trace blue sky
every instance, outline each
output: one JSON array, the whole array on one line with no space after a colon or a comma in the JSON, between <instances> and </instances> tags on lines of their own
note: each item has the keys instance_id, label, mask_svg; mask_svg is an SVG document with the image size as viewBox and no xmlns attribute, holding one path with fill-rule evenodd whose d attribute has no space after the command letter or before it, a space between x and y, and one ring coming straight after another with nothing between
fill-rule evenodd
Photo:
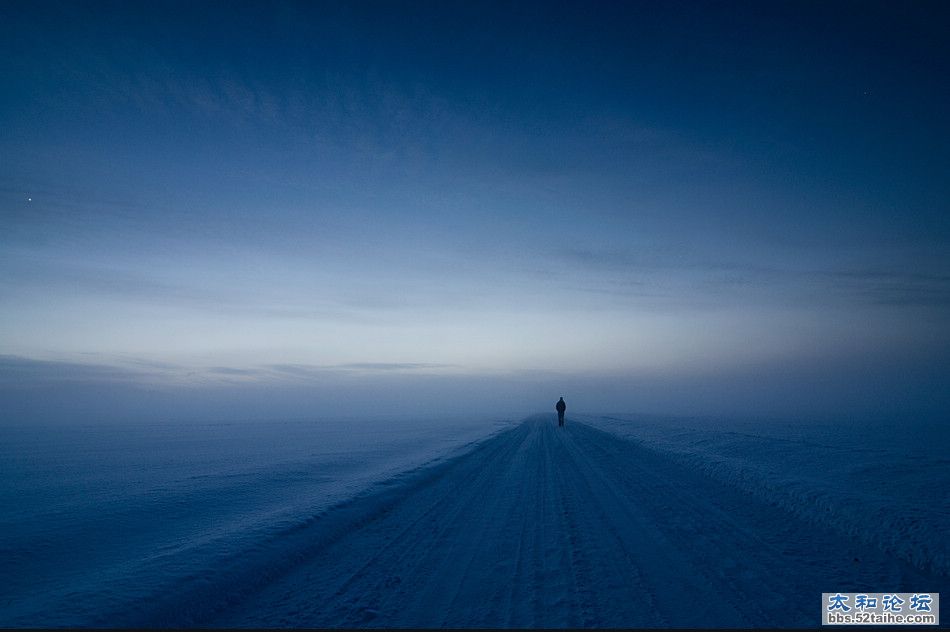
<instances>
[{"instance_id":1,"label":"blue sky","mask_svg":"<svg viewBox=\"0 0 950 632\"><path fill-rule=\"evenodd\" d=\"M589 410L840 413L891 410L946 412L950 354L950 178L948 10L939 3L260 3L38 3L0 7L0 199L0 388L12 417L85 398L102 409L233 414L226 402L277 414L462 408L533 409L562 393Z\"/></svg>"}]
</instances>

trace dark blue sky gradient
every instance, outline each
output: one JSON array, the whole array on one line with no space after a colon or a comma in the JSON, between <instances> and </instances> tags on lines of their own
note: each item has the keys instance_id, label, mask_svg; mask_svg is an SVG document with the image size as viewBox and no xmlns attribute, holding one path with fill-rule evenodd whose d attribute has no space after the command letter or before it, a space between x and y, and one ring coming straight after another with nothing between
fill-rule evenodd
<instances>
[{"instance_id":1,"label":"dark blue sky gradient","mask_svg":"<svg viewBox=\"0 0 950 632\"><path fill-rule=\"evenodd\" d=\"M289 415L468 410L489 400L498 412L532 410L561 394L587 410L773 414L947 413L950 370L950 81L950 7L941 2L555 3L30 3L0 6L0 394L12 418L57 417L86 400L85 416L221 414Z\"/></svg>"}]
</instances>

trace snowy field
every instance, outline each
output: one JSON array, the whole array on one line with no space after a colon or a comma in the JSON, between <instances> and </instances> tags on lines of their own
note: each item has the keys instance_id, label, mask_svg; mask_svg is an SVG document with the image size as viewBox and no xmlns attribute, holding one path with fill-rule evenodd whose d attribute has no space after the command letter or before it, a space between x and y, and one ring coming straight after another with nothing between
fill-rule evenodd
<instances>
[{"instance_id":1,"label":"snowy field","mask_svg":"<svg viewBox=\"0 0 950 632\"><path fill-rule=\"evenodd\" d=\"M611 416L582 416L583 421L673 457L676 461L776 505L801 518L835 528L867 545L885 550L919 567L950 575L950 507L950 429L944 421L907 419L872 422L863 419L810 422L805 421L692 419L615 415Z\"/></svg>"},{"instance_id":2,"label":"snowy field","mask_svg":"<svg viewBox=\"0 0 950 632\"><path fill-rule=\"evenodd\" d=\"M247 554L316 518L330 506L350 498L377 483L397 481L400 473L452 456L478 440L511 425L511 422L476 419L413 421L349 420L344 421L189 424L173 423L27 427L0 426L0 610L0 626L83 626L103 622L102 616L115 612L126 614L154 595L176 595L186 592L191 582L212 583Z\"/></svg>"},{"instance_id":3,"label":"snowy field","mask_svg":"<svg viewBox=\"0 0 950 632\"><path fill-rule=\"evenodd\" d=\"M607 626L674 627L816 627L822 591L948 591L949 470L947 433L940 424L785 423L629 416L571 416L566 427L559 429L552 413L517 422L467 419L451 421L102 426L0 429L0 579L0 626L59 625L370 627L376 626L521 627Z\"/></svg>"}]
</instances>

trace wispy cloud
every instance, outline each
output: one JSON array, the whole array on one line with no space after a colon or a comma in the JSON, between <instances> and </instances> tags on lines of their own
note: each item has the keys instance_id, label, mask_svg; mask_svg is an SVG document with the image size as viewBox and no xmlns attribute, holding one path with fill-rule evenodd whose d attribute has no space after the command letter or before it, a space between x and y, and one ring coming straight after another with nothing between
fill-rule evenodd
<instances>
[{"instance_id":1,"label":"wispy cloud","mask_svg":"<svg viewBox=\"0 0 950 632\"><path fill-rule=\"evenodd\" d=\"M452 368L457 365L434 363L393 363L365 362L363 363L351 363L335 365L329 368L349 370L391 371L397 371Z\"/></svg>"},{"instance_id":2,"label":"wispy cloud","mask_svg":"<svg viewBox=\"0 0 950 632\"><path fill-rule=\"evenodd\" d=\"M0 355L0 385L7 387L22 387L26 388L40 385L59 384L72 384L137 383L156 377L156 372L125 366L35 359L8 355Z\"/></svg>"},{"instance_id":3,"label":"wispy cloud","mask_svg":"<svg viewBox=\"0 0 950 632\"><path fill-rule=\"evenodd\" d=\"M35 259L4 258L0 252L0 267L6 274L0 281L0 292L38 288L51 293L89 294L163 307L169 306L219 314L285 319L358 321L374 309L367 305L353 306L342 300L335 300L330 297L314 297L311 293L293 292L293 288L284 288L282 297L273 287L267 288L272 294L261 296L262 289L249 284L228 286L208 284L202 286L165 281L135 271L77 263L67 265L48 259Z\"/></svg>"},{"instance_id":4,"label":"wispy cloud","mask_svg":"<svg viewBox=\"0 0 950 632\"><path fill-rule=\"evenodd\" d=\"M780 267L754 263L703 260L686 255L676 259L622 250L592 250L575 248L565 250L555 258L568 270L587 270L602 282L602 286L585 286L584 291L643 298L665 299L700 298L706 295L722 295L741 289L752 289L803 300L808 296L818 295L834 301L843 300L866 305L944 308L950 306L950 275L880 268L825 269Z\"/></svg>"},{"instance_id":5,"label":"wispy cloud","mask_svg":"<svg viewBox=\"0 0 950 632\"><path fill-rule=\"evenodd\" d=\"M398 362L357 362L327 365L305 364L271 364L260 367L261 375L270 373L297 379L313 379L330 375L342 375L409 372L435 372L461 368L457 365L438 363Z\"/></svg>"},{"instance_id":6,"label":"wispy cloud","mask_svg":"<svg viewBox=\"0 0 950 632\"><path fill-rule=\"evenodd\" d=\"M178 364L128 356L110 357L92 354L98 360L89 362L32 358L13 355L0 355L0 386L27 388L37 386L61 384L84 385L118 383L134 385L186 385L207 386L254 382L275 384L291 383L346 376L419 372L436 373L460 367L451 364L410 362L361 362L325 365L313 364L269 364L253 366L205 366Z\"/></svg>"},{"instance_id":7,"label":"wispy cloud","mask_svg":"<svg viewBox=\"0 0 950 632\"><path fill-rule=\"evenodd\" d=\"M950 307L950 275L887 271L870 269L854 271L831 271L818 274L834 288L847 294L856 300L882 305L909 307L926 307L945 308Z\"/></svg>"}]
</instances>

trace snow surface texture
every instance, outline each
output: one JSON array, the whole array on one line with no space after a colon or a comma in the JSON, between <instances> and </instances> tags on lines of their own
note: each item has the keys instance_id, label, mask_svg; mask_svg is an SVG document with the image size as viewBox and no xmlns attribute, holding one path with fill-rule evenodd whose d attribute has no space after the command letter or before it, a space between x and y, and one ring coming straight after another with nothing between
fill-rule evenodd
<instances>
[{"instance_id":1,"label":"snow surface texture","mask_svg":"<svg viewBox=\"0 0 950 632\"><path fill-rule=\"evenodd\" d=\"M773 627L818 626L821 591L949 591L950 585L939 551L947 520L945 451L931 445L916 452L892 438L851 441L850 460L840 463L835 436L851 436L839 427L761 427L623 417L569 418L563 429L552 414L529 418L525 423L403 429L409 435L430 440L421 452L395 440L375 438L376 450L340 438L340 464L299 447L299 459L288 458L313 430L293 430L280 449L267 449L267 428L242 438L255 446L239 460L208 447L223 459L200 462L193 445L152 460L148 480L128 480L118 487L87 479L78 485L94 495L71 507L62 489L55 510L48 499L14 508L38 533L5 515L0 528L5 542L0 567L12 590L0 598L0 625L278 626L308 627L435 626L461 627L666 626ZM3 501L11 500L9 488L36 486L36 454L14 460L3 450ZM60 520L84 527L66 543L57 529L40 524ZM897 514L911 511L925 526L885 519L881 504ZM38 482L54 489L67 488L66 469ZM910 544L878 532L901 527ZM908 484L930 497L903 499ZM101 520L74 517L103 506ZM141 487L141 499L130 502L129 488ZM467 440L435 437L468 432ZM193 480L181 474L192 470L205 472ZM435 462L433 453L453 451ZM904 469L889 469L912 457Z\"/></svg>"},{"instance_id":2,"label":"snow surface texture","mask_svg":"<svg viewBox=\"0 0 950 632\"><path fill-rule=\"evenodd\" d=\"M830 526L866 544L883 549L915 565L947 576L950 572L950 500L950 430L945 423L909 420L871 423L866 420L825 422L731 421L727 424L710 419L645 418L641 416L614 416L610 417L583 417L584 421L661 452L716 479L746 491L809 521Z\"/></svg>"},{"instance_id":3,"label":"snow surface texture","mask_svg":"<svg viewBox=\"0 0 950 632\"><path fill-rule=\"evenodd\" d=\"M194 582L223 587L227 569L235 570L251 552L272 545L331 508L377 484L395 484L403 472L456 456L487 436L513 425L510 421L443 419L420 420L336 420L307 422L98 424L71 426L0 426L0 626L87 626L114 610L123 613L111 622L117 625L154 594L178 595Z\"/></svg>"}]
</instances>

